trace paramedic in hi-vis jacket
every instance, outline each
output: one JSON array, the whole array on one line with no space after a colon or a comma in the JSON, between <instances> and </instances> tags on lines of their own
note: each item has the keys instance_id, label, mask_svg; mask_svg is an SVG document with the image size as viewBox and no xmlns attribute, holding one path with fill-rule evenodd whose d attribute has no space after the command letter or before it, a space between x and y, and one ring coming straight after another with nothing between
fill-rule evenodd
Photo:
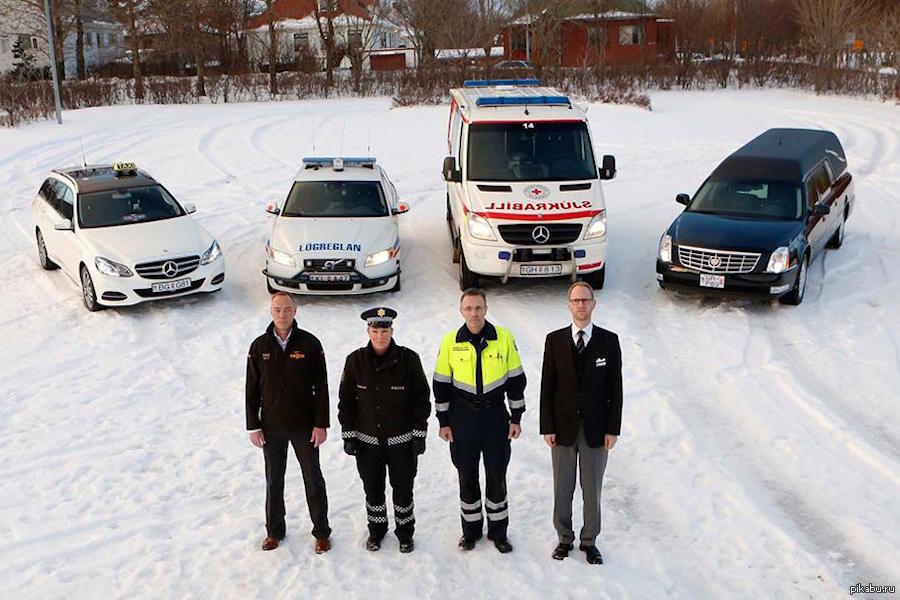
<instances>
[{"instance_id":1,"label":"paramedic in hi-vis jacket","mask_svg":"<svg viewBox=\"0 0 900 600\"><path fill-rule=\"evenodd\" d=\"M450 443L451 458L459 476L462 535L458 547L465 551L472 550L483 533L483 510L487 517L487 536L502 554L513 550L507 538L508 514L506 472L510 456L510 440L518 438L521 432L520 420L525 409L524 393L526 379L512 333L485 320L487 308L485 292L472 288L463 292L460 302L460 311L465 321L464 326L443 336L433 378L433 389L437 416L440 425L439 436ZM483 506L479 475L479 464L483 456L486 478L486 490ZM504 397L508 398L509 412L505 406Z\"/></svg>"}]
</instances>

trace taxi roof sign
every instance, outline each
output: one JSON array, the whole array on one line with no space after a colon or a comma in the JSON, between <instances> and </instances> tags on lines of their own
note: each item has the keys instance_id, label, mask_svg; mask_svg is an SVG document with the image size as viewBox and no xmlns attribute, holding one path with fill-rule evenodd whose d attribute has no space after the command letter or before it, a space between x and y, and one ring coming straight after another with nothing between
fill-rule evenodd
<instances>
[{"instance_id":1,"label":"taxi roof sign","mask_svg":"<svg viewBox=\"0 0 900 600\"><path fill-rule=\"evenodd\" d=\"M118 162L113 164L113 170L117 176L122 175L137 174L137 167L136 163L132 162Z\"/></svg>"}]
</instances>

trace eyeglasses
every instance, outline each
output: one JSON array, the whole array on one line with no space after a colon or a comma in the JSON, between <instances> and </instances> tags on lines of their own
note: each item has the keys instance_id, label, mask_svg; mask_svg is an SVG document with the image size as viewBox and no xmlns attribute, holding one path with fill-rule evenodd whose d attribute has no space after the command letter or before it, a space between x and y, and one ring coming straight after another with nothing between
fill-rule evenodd
<instances>
[{"instance_id":1,"label":"eyeglasses","mask_svg":"<svg viewBox=\"0 0 900 600\"><path fill-rule=\"evenodd\" d=\"M568 299L569 303L578 304L585 304L593 302L595 300L592 298L570 298L572 299Z\"/></svg>"}]
</instances>

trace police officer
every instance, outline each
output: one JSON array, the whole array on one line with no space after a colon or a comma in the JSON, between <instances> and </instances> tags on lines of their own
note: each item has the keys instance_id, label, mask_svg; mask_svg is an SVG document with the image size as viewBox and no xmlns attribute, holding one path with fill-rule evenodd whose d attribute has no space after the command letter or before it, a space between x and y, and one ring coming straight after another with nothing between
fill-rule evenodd
<instances>
[{"instance_id":1,"label":"police officer","mask_svg":"<svg viewBox=\"0 0 900 600\"><path fill-rule=\"evenodd\" d=\"M502 554L513 550L507 538L508 512L506 472L510 456L510 441L521 434L520 420L525 409L524 393L526 379L512 333L485 320L487 308L485 292L472 287L464 291L460 300L460 311L466 323L443 337L433 378L436 412L440 425L439 436L450 443L451 458L459 476L462 532L459 548L465 551L472 550L483 532L482 500L479 479L479 463L483 455L486 478L485 505L488 522L488 538ZM510 413L504 405L504 394L508 398Z\"/></svg>"},{"instance_id":2,"label":"police officer","mask_svg":"<svg viewBox=\"0 0 900 600\"><path fill-rule=\"evenodd\" d=\"M394 343L392 323L398 312L386 307L378 307L363 312L360 317L366 321L370 343L347 356L339 391L338 419L341 425L345 453L355 457L365 493L369 534L365 544L369 551L378 551L388 528L385 489L385 476L387 470L393 493L395 532L403 554L414 550L413 486L418 456L425 452L427 421L430 411L428 383L417 352Z\"/></svg>"},{"instance_id":3,"label":"police officer","mask_svg":"<svg viewBox=\"0 0 900 600\"><path fill-rule=\"evenodd\" d=\"M319 460L319 446L325 442L329 425L329 405L325 358L321 344L315 336L299 328L294 318L297 310L293 297L284 292L277 292L272 296L270 310L273 320L264 334L254 340L248 352L246 382L246 423L251 443L264 451L266 486L266 521L267 535L262 545L263 550L275 550L285 535L284 479L286 467L288 444L292 446L301 468L309 511L313 524L312 534L316 539L315 552L320 554L330 550L327 494Z\"/></svg>"}]
</instances>

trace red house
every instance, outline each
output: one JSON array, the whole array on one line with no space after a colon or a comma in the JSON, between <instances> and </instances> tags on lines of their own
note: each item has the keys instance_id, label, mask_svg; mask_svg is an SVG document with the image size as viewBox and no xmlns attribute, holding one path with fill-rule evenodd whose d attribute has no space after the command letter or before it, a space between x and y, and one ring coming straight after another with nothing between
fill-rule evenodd
<instances>
[{"instance_id":1,"label":"red house","mask_svg":"<svg viewBox=\"0 0 900 600\"><path fill-rule=\"evenodd\" d=\"M514 60L531 60L558 63L566 67L594 66L600 64L616 65L673 62L675 58L675 39L672 20L659 18L659 15L612 11L598 14L582 14L568 17L556 27L551 27L541 21L541 17L524 16L512 22L503 32L504 58ZM543 48L551 47L556 44L559 52L546 57L540 56Z\"/></svg>"}]
</instances>

